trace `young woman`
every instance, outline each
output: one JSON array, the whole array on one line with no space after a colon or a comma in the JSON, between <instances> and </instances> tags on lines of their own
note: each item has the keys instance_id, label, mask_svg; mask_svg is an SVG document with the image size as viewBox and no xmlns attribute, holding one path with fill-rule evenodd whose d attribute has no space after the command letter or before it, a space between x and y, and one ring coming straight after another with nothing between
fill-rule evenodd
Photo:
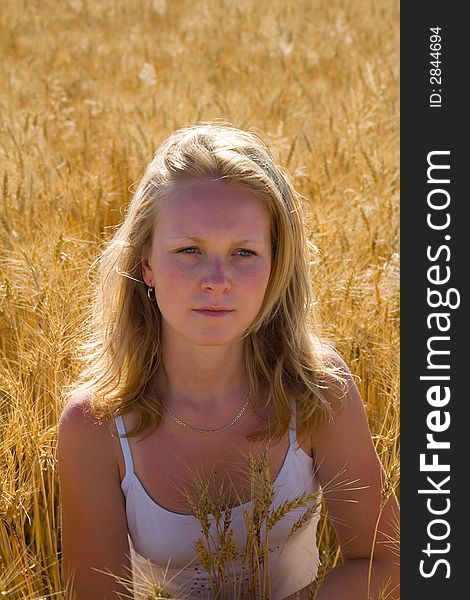
<instances>
[{"instance_id":1,"label":"young woman","mask_svg":"<svg viewBox=\"0 0 470 600\"><path fill-rule=\"evenodd\" d=\"M335 599L397 598L397 558L390 542L397 537L397 503L393 494L383 498L384 475L372 442L363 406L346 365L318 335L314 320L309 271L311 249L302 220L300 198L258 137L223 124L203 124L176 131L160 147L141 180L122 225L101 256L101 276L97 290L87 364L61 415L58 446L62 503L62 549L65 581L72 579L78 600L111 599L127 592L122 581L133 567L136 596L146 598L143 581L159 582L175 598L234 598L263 596L278 600L293 597L307 598L315 583L319 561L316 538L321 489L341 546L342 564L330 571L316 591L318 600ZM258 564L257 592L243 558L255 502L249 456L264 456L272 485L271 512L306 493L304 506L295 505L270 528ZM233 554L216 590L196 551L197 539L214 539L217 518L211 513L199 520L194 514L197 502L195 475L203 481L209 498L223 493L227 529L230 518Z\"/></svg>"}]
</instances>

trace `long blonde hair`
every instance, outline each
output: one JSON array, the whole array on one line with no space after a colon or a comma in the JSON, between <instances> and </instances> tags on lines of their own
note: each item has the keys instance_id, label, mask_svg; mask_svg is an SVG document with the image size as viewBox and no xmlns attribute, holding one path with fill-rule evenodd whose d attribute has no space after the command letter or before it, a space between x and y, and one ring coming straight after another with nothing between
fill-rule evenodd
<instances>
[{"instance_id":1,"label":"long blonde hair","mask_svg":"<svg viewBox=\"0 0 470 600\"><path fill-rule=\"evenodd\" d=\"M310 262L315 249L309 241L302 215L301 198L266 146L255 134L239 130L229 124L216 122L199 124L175 131L160 146L144 174L128 208L124 221L99 258L99 282L96 289L83 354L84 367L73 387L91 391L93 413L100 419L134 410L138 416L137 424L127 435L137 435L149 427L153 432L162 420L162 405L152 392L152 382L161 363L161 315L156 302L149 302L141 268L143 250L150 247L162 200L171 197L171 190L178 182L196 178L209 178L243 186L265 202L271 217L272 266L263 302L258 315L242 336L245 341L245 361L252 397L257 397L260 385L266 386L274 406L274 416L266 429L250 436L255 439L263 435L278 437L286 433L291 417L290 397L295 397L301 426L299 432L320 429L329 418L331 409L323 394L324 387L342 383L341 374L329 358L331 351L329 344L320 341L310 281Z\"/></svg>"}]
</instances>

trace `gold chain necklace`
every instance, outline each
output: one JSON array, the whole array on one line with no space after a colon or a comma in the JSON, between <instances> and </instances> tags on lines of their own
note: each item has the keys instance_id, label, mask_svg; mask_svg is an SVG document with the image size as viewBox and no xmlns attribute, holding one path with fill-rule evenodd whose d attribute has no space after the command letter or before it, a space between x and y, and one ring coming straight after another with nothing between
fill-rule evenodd
<instances>
[{"instance_id":1,"label":"gold chain necklace","mask_svg":"<svg viewBox=\"0 0 470 600\"><path fill-rule=\"evenodd\" d=\"M195 427L186 423L177 417L168 407L161 397L157 393L157 396L161 402L165 410L168 414L172 420L173 420L179 425L183 427L199 433L213 433L223 431L233 426L235 422L239 420L239 419L245 411L249 403L251 396L251 391L250 391L242 407L235 417L234 417L224 425L222 427L213 429L203 429Z\"/></svg>"}]
</instances>

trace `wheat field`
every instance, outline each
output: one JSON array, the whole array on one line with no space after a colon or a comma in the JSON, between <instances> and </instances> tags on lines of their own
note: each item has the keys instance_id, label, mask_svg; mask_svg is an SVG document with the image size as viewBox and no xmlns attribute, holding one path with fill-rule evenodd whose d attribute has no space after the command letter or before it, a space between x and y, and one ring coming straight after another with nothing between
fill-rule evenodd
<instances>
[{"instance_id":1,"label":"wheat field","mask_svg":"<svg viewBox=\"0 0 470 600\"><path fill-rule=\"evenodd\" d=\"M385 486L398 492L399 430L398 404L399 372L399 3L393 0L207 0L197 3L184 0L3 0L0 12L0 123L0 245L0 595L9 599L64 597L60 576L59 497L56 451L57 422L63 405L63 390L77 375L79 332L95 275L92 266L102 244L120 221L133 189L158 144L174 129L200 121L222 119L259 133L277 155L305 199L311 238L320 249L312 280L325 336L333 340L357 379L376 447L388 477ZM341 560L330 522L325 514L317 534L324 570Z\"/></svg>"}]
</instances>

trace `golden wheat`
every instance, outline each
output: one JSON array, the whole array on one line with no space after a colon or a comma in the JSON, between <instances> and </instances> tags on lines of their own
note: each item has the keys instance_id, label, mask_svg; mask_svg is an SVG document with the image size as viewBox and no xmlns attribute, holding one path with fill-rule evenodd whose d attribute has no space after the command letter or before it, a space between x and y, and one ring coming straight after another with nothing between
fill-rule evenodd
<instances>
[{"instance_id":1,"label":"golden wheat","mask_svg":"<svg viewBox=\"0 0 470 600\"><path fill-rule=\"evenodd\" d=\"M90 268L102 244L119 222L133 187L159 142L173 129L201 120L225 119L242 128L256 128L288 169L308 208L311 237L321 250L312 275L325 335L333 339L355 375L365 404L376 447L385 469L384 498L398 487L399 466L398 421L399 316L398 119L398 2L387 0L346 1L212 0L196 3L187 0L94 0L3 0L0 15L0 119L0 196L1 273L0 278L0 595L10 598L62 597L59 563L59 496L55 449L57 420L62 407L62 391L78 372L76 350L95 272ZM325 513L317 532L323 573L341 559L332 527ZM259 519L267 517L260 506Z\"/></svg>"}]
</instances>

